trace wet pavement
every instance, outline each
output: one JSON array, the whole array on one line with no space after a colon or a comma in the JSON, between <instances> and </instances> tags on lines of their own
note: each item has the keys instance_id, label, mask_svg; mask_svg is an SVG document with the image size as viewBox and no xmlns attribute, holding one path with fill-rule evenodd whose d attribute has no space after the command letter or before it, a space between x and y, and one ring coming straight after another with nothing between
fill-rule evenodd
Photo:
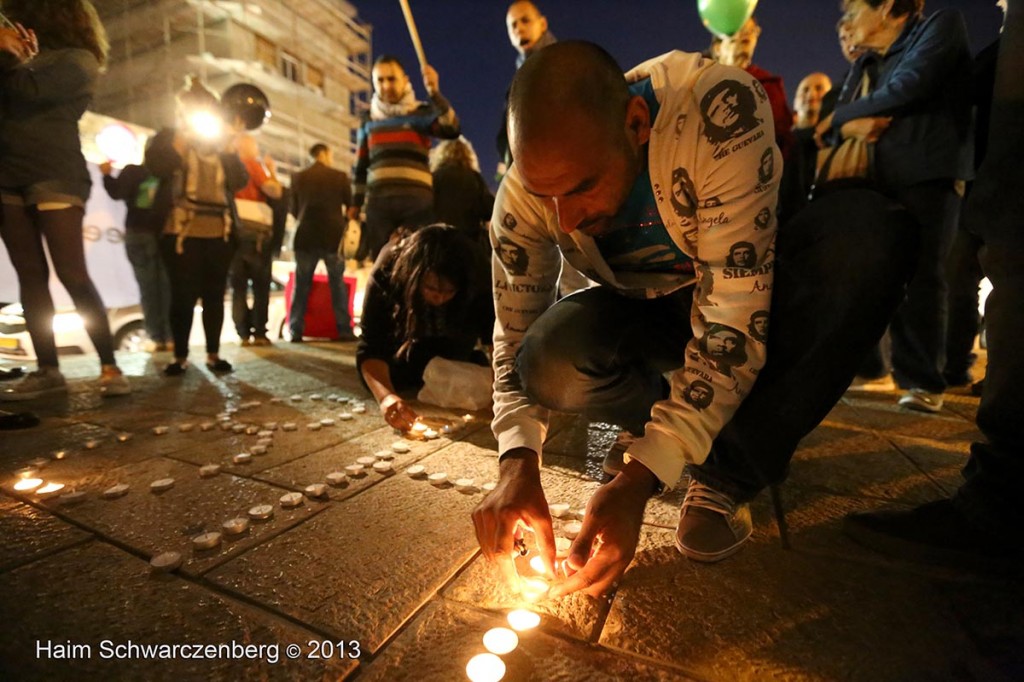
<instances>
[{"instance_id":1,"label":"wet pavement","mask_svg":"<svg viewBox=\"0 0 1024 682\"><path fill-rule=\"evenodd\" d=\"M23 404L43 418L34 430L0 432L0 680L106 679L129 680L467 680L467 662L485 650L481 637L491 628L505 626L508 611L525 607L540 615L540 627L520 633L517 649L499 656L506 680L1024 680L1024 585L889 561L851 542L839 530L845 513L912 505L944 497L956 488L971 440L979 436L973 421L978 400L959 390L937 416L897 409L894 394L848 395L802 444L782 493L791 547L784 550L767 494L753 503L754 537L738 555L715 566L690 563L674 549L673 532L683 491L672 491L649 502L637 557L613 596L530 601L508 589L478 553L469 514L497 475L497 454L485 415L425 409L456 426L452 434L391 450L400 436L387 426L355 375L352 345L311 343L270 348L226 348L237 372L220 378L195 365L180 379L159 376L164 357L130 353L119 358L135 391L130 397L102 400L93 386L94 358L63 358L70 396ZM562 536L600 483L600 462L617 431L608 426L557 415L551 422L543 475L549 503L566 503L569 515L553 523ZM65 488L49 496L13 489L24 466ZM449 478L443 486L405 474L414 464ZM153 571L150 560L171 551L181 558L171 572ZM378 472L368 463L390 451L391 472ZM369 465L362 475L337 475L362 457ZM289 508L287 493L301 493Z\"/></svg>"}]
</instances>

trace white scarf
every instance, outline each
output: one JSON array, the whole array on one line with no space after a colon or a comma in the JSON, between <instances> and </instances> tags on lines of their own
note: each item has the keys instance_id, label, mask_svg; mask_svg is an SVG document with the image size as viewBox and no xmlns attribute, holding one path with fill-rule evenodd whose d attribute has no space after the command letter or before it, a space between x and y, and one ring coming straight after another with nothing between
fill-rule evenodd
<instances>
[{"instance_id":1,"label":"white scarf","mask_svg":"<svg viewBox=\"0 0 1024 682\"><path fill-rule=\"evenodd\" d=\"M416 110L422 103L417 101L411 83L408 83L405 91L400 99L397 103L391 103L383 101L375 91L371 98L370 107L371 120L377 121L407 115Z\"/></svg>"}]
</instances>

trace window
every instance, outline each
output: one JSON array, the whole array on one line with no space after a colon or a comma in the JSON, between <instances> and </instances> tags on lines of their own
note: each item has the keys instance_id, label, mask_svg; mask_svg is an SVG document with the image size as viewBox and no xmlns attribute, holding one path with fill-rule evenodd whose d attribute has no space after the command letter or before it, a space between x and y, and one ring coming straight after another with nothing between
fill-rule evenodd
<instances>
[{"instance_id":1,"label":"window","mask_svg":"<svg viewBox=\"0 0 1024 682\"><path fill-rule=\"evenodd\" d=\"M272 69L276 68L277 60L277 46L269 40L259 35L255 35L255 57L256 61Z\"/></svg>"},{"instance_id":2,"label":"window","mask_svg":"<svg viewBox=\"0 0 1024 682\"><path fill-rule=\"evenodd\" d=\"M282 50L280 54L280 70L282 75L286 78L296 83L301 83L301 62L294 56Z\"/></svg>"}]
</instances>

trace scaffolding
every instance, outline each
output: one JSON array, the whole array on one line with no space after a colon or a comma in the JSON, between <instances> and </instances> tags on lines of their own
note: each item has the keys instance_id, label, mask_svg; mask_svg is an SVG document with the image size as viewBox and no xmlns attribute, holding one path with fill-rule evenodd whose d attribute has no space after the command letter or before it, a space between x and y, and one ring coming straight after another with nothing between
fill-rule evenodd
<instances>
[{"instance_id":1,"label":"scaffolding","mask_svg":"<svg viewBox=\"0 0 1024 682\"><path fill-rule=\"evenodd\" d=\"M359 21L355 7L343 0L94 0L111 41L110 63L91 107L97 112L154 129L174 125L175 98L187 74L199 74L210 88L218 92L237 82L251 82L263 90L270 100L272 116L257 133L263 151L272 155L285 175L308 164L307 149L318 141L331 145L342 168L351 166L355 157L355 136L361 113L367 109L371 86L371 27Z\"/></svg>"}]
</instances>

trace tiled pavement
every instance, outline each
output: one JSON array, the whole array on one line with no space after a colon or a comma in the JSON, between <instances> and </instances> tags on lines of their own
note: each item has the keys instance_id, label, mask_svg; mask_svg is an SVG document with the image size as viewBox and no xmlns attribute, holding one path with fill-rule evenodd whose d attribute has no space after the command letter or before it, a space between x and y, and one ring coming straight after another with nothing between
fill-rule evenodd
<instances>
[{"instance_id":1,"label":"tiled pavement","mask_svg":"<svg viewBox=\"0 0 1024 682\"><path fill-rule=\"evenodd\" d=\"M66 679L205 680L289 679L464 680L467 660L483 650L480 636L525 602L505 588L477 552L468 514L482 494L439 488L401 473L412 463L482 484L496 476L494 443L482 415L464 424L449 438L417 443L395 458L395 475L370 473L290 510L277 501L397 440L373 407L345 422L338 415L351 408L328 397L364 399L348 345L307 344L277 349L228 349L238 371L221 379L195 367L182 379L164 380L147 354L122 357L136 392L125 399L101 401L87 381L95 371L94 360L79 357L64 362L73 393L55 404L27 404L44 418L40 428L0 435L0 680ZM530 605L543 619L504 660L507 680L921 680L1024 679L1024 588L1016 584L891 563L852 543L839 532L844 513L934 500L954 490L974 429L977 400L959 393L937 417L899 411L892 395L847 397L802 445L782 492L792 549L782 549L766 495L754 503L755 536L739 555L713 567L688 562L673 549L672 532L681 498L679 490L651 501L635 561L613 597L599 601L577 595ZM600 459L616 433L610 427L559 417L551 425L544 476L549 501L582 508L599 483ZM277 645L277 661L231 658L122 659L102 644ZM39 457L47 462L40 475L86 494L75 502L13 492L14 472ZM192 539L259 504L274 505L275 515L211 550L192 550ZM218 414L239 407L230 423L258 426L278 422L271 448L244 465L231 460L254 444L258 436L221 429ZM182 567L170 574L151 573L148 559L167 550L182 554ZM100 493L118 482L130 485L127 496L107 501ZM151 493L149 483L170 476L176 484L164 493ZM220 463L220 475L202 479L199 466ZM298 643L301 657L289 660L285 646ZM307 425L326 418L336 422L313 432ZM152 435L158 424L171 427L168 435ZM294 433L279 429L286 421L298 424Z\"/></svg>"}]
</instances>

